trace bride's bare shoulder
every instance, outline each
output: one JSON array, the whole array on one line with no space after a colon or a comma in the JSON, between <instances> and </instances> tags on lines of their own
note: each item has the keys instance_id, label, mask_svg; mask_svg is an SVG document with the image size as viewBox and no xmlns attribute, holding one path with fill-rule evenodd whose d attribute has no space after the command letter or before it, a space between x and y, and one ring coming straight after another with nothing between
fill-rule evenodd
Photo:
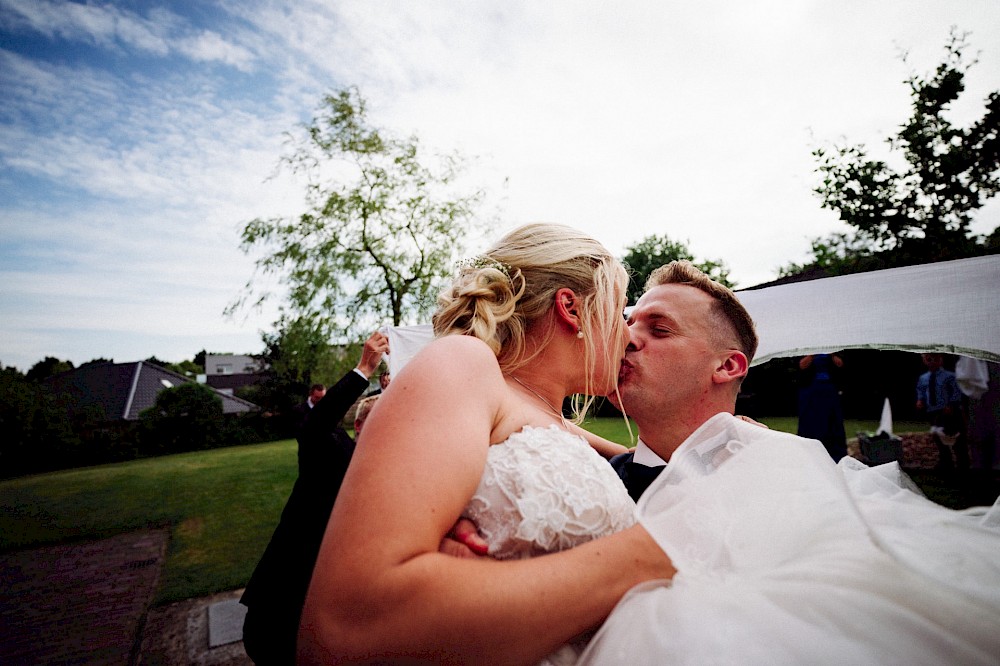
<instances>
[{"instance_id":1,"label":"bride's bare shoulder","mask_svg":"<svg viewBox=\"0 0 1000 666\"><path fill-rule=\"evenodd\" d=\"M477 338L466 335L448 335L437 338L426 345L410 362L404 370L419 371L432 371L438 376L453 374L468 374L485 375L489 378L503 380L495 354L488 345Z\"/></svg>"},{"instance_id":2,"label":"bride's bare shoulder","mask_svg":"<svg viewBox=\"0 0 1000 666\"><path fill-rule=\"evenodd\" d=\"M429 356L440 360L441 357L460 357L464 359L481 362L491 362L496 365L496 356L486 343L479 339L469 335L446 335L435 339L426 345L417 356Z\"/></svg>"}]
</instances>

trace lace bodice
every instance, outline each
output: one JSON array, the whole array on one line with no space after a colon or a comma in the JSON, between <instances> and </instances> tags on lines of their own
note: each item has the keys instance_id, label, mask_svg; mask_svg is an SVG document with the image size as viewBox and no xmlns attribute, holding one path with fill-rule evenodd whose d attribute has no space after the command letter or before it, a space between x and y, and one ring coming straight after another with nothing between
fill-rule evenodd
<instances>
[{"instance_id":1,"label":"lace bodice","mask_svg":"<svg viewBox=\"0 0 1000 666\"><path fill-rule=\"evenodd\" d=\"M476 523L489 546L491 555L501 559L523 558L547 552L563 550L631 526L635 523L635 506L612 467L581 438L554 425L546 428L528 426L513 434L505 441L490 447L484 472L478 488L466 508L465 515Z\"/></svg>"}]
</instances>

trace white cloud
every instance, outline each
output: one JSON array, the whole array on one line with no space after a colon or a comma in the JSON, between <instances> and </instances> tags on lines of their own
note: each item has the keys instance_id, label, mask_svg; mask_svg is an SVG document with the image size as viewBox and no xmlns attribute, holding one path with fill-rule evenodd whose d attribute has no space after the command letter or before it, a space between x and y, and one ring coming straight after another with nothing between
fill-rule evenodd
<instances>
[{"instance_id":1,"label":"white cloud","mask_svg":"<svg viewBox=\"0 0 1000 666\"><path fill-rule=\"evenodd\" d=\"M167 43L148 22L129 12L124 12L109 4L103 5L83 4L72 2L56 2L49 0L2 0L1 6L11 14L13 20L50 38L60 38L75 42L84 42L106 47L112 46L119 43L161 56L166 55L169 51Z\"/></svg>"},{"instance_id":2,"label":"white cloud","mask_svg":"<svg viewBox=\"0 0 1000 666\"><path fill-rule=\"evenodd\" d=\"M217 33L212 31L203 31L196 35L179 39L176 44L178 50L196 61L209 62L215 61L230 65L242 71L250 71L256 58L248 49L228 42Z\"/></svg>"},{"instance_id":3,"label":"white cloud","mask_svg":"<svg viewBox=\"0 0 1000 666\"><path fill-rule=\"evenodd\" d=\"M188 24L186 20L162 7L155 7L149 10L148 17L118 7L110 3L98 4L85 4L52 0L0 0L0 8L8 12L6 22L17 28L35 31L51 39L61 38L71 42L80 42L113 49L134 49L142 53L163 57L177 52L199 62L217 62L233 66L242 71L248 71L255 57L248 49L226 41L218 32L198 29Z\"/></svg>"},{"instance_id":4,"label":"white cloud","mask_svg":"<svg viewBox=\"0 0 1000 666\"><path fill-rule=\"evenodd\" d=\"M679 8L660 3L603 9L594 5L547 3L543 6L506 3L507 21L495 24L485 19L467 30L460 10L445 18L420 5L413 14L380 20L377 30L361 17L350 31L356 41L392 44L389 66L369 68L382 76L364 89L394 126L414 127L438 145L458 144L494 156L500 171L511 174L511 223L542 216L579 225L618 247L653 232L689 240L697 253L726 259L743 285L770 279L776 266L804 258L810 238L841 227L814 197L811 150L817 143L843 138L879 145L909 113L908 92L902 82L909 70L896 56L896 43L919 45L910 54L927 69L938 63L949 26L944 14L957 21L962 13L925 1L899 20L901 5L790 3L707 3ZM502 66L480 65L484 41L501 53ZM418 74L400 77L421 86L399 85L392 63L401 61ZM443 59L437 48L440 34L462 34ZM421 29L409 29L413 20L422 21ZM449 66L461 72L449 77Z\"/></svg>"}]
</instances>

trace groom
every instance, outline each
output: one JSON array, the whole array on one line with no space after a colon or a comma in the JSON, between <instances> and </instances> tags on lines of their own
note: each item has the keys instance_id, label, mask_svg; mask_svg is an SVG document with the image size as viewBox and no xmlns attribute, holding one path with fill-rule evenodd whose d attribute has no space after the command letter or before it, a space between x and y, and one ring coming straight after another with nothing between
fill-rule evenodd
<instances>
[{"instance_id":1,"label":"groom","mask_svg":"<svg viewBox=\"0 0 1000 666\"><path fill-rule=\"evenodd\" d=\"M722 412L734 413L739 388L757 348L758 341L752 319L732 291L710 278L687 261L674 261L653 271L628 321L630 339L619 375L620 407L637 423L640 438L634 451L613 457L610 462L636 501L664 467L675 450L696 430L711 417ZM470 521L461 519L441 545L441 552L462 558L486 554L486 544Z\"/></svg>"},{"instance_id":2,"label":"groom","mask_svg":"<svg viewBox=\"0 0 1000 666\"><path fill-rule=\"evenodd\" d=\"M687 261L676 261L656 269L649 277L643 294L630 314L628 322L630 338L619 376L620 407L638 424L639 440L634 451L614 457L611 463L627 487L633 499L637 500L669 460L673 452L699 427L714 415L723 412L734 413L737 395L757 347L757 337L752 319L732 291L711 279Z\"/></svg>"}]
</instances>

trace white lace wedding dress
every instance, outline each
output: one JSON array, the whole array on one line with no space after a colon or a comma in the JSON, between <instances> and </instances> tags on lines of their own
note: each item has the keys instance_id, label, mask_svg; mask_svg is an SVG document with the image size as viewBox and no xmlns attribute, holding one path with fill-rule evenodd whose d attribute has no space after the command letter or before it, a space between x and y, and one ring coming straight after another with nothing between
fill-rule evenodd
<instances>
[{"instance_id":1,"label":"white lace wedding dress","mask_svg":"<svg viewBox=\"0 0 1000 666\"><path fill-rule=\"evenodd\" d=\"M556 426L544 428L527 426L504 441L490 447L483 476L464 514L475 522L487 543L492 556L501 559L517 559L563 550L635 525L635 506L612 467L582 439ZM580 637L548 657L542 664L573 664L586 644L586 637Z\"/></svg>"},{"instance_id":2,"label":"white lace wedding dress","mask_svg":"<svg viewBox=\"0 0 1000 666\"><path fill-rule=\"evenodd\" d=\"M583 664L906 664L1000 664L1000 509L957 512L923 498L895 463L871 468L847 457L835 466L820 443L760 428L721 413L708 421L675 452L667 468L638 501L639 520L671 557L678 572L672 582L645 583L628 593L594 637L579 663Z\"/></svg>"}]
</instances>

